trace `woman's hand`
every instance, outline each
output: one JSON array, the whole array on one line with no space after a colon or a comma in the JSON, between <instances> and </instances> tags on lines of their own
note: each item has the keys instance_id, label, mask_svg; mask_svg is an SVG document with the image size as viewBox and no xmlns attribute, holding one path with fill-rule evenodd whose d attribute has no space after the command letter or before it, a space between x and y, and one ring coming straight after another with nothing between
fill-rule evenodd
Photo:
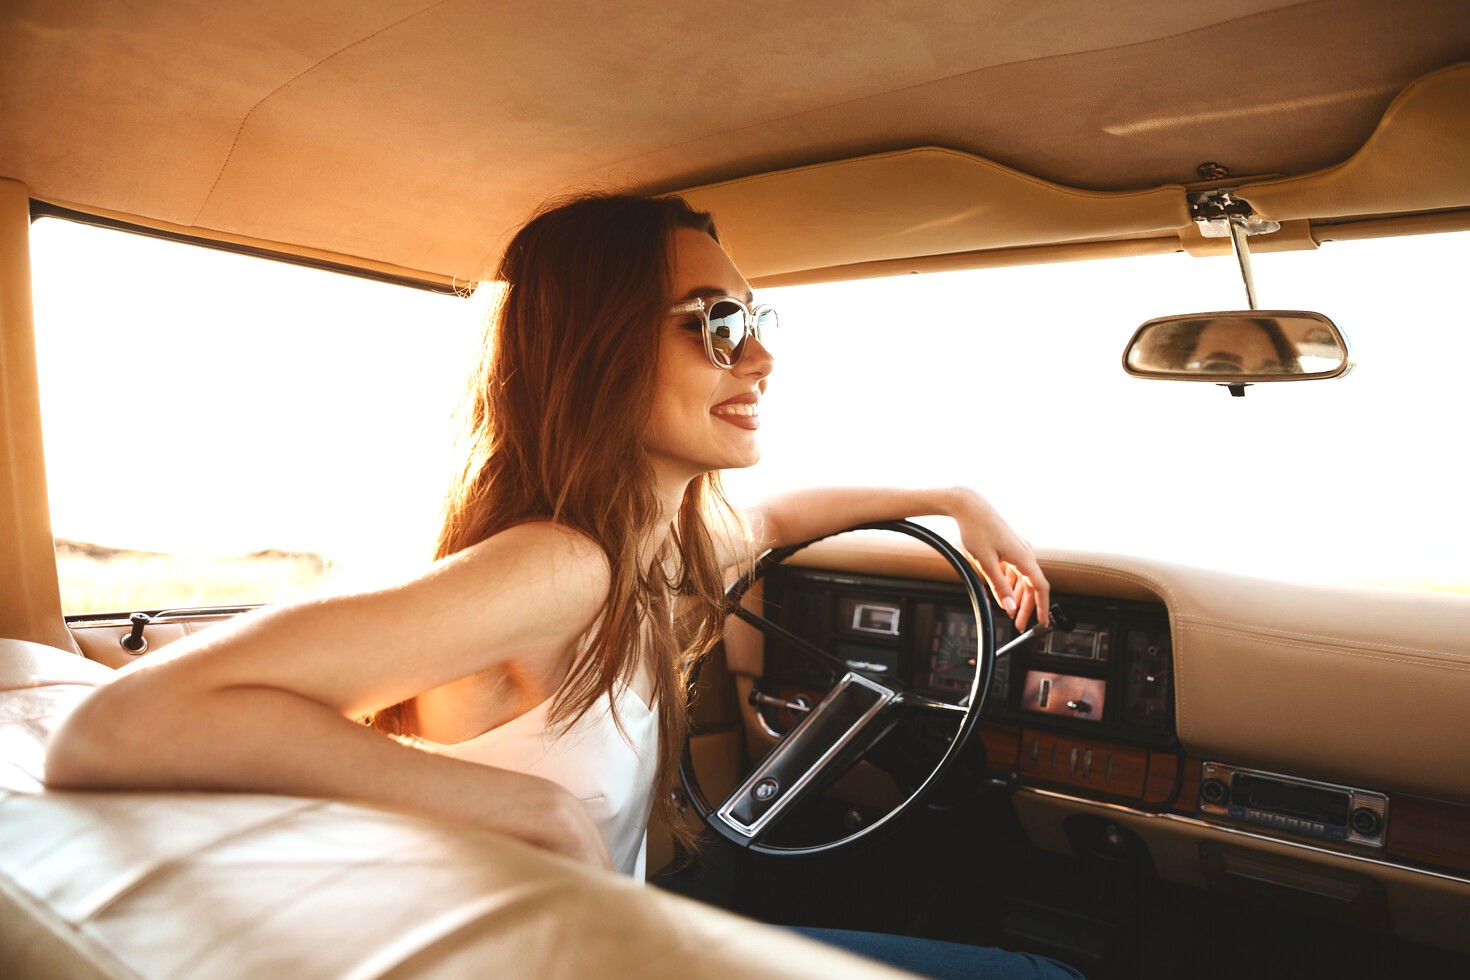
<instances>
[{"instance_id":1,"label":"woman's hand","mask_svg":"<svg viewBox=\"0 0 1470 980\"><path fill-rule=\"evenodd\" d=\"M537 808L541 817L532 835L526 838L530 843L601 870L614 871L607 847L587 808L574 796L560 785L548 782L546 786L546 798Z\"/></svg>"},{"instance_id":2,"label":"woman's hand","mask_svg":"<svg viewBox=\"0 0 1470 980\"><path fill-rule=\"evenodd\" d=\"M747 520L756 538L757 551L799 543L866 522L902 519L922 515L946 515L956 520L963 544L999 603L1023 630L1034 612L1040 623L1049 624L1049 585L1028 543L1018 536L983 497L967 487L921 490L846 487L796 491L768 499L747 513ZM731 565L740 557L730 555Z\"/></svg>"},{"instance_id":3,"label":"woman's hand","mask_svg":"<svg viewBox=\"0 0 1470 980\"><path fill-rule=\"evenodd\" d=\"M993 507L977 493L967 488L955 488L956 504L952 514L959 527L962 542L978 570L987 581L996 599L1014 620L1018 629L1024 630L1034 611L1040 624L1049 624L1049 584L1036 561L1031 546L1016 534Z\"/></svg>"}]
</instances>

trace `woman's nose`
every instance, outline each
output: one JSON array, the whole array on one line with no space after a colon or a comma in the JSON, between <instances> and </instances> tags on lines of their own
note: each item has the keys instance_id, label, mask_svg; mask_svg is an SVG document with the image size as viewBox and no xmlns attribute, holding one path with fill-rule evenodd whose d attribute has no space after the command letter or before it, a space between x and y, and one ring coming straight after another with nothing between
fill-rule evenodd
<instances>
[{"instance_id":1,"label":"woman's nose","mask_svg":"<svg viewBox=\"0 0 1470 980\"><path fill-rule=\"evenodd\" d=\"M738 374L759 379L771 373L774 367L774 358L768 349L755 337L751 336L747 339L744 350L734 369Z\"/></svg>"}]
</instances>

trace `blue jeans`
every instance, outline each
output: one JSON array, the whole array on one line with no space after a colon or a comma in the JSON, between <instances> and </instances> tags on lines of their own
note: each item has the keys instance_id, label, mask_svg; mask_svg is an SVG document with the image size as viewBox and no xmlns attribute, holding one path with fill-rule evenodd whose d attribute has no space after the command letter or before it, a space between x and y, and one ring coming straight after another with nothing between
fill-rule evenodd
<instances>
[{"instance_id":1,"label":"blue jeans","mask_svg":"<svg viewBox=\"0 0 1470 980\"><path fill-rule=\"evenodd\" d=\"M959 943L913 937L834 929L802 927L788 927L793 931L812 939L907 971L940 980L982 978L992 980L1085 980L1082 974L1071 967L1045 957Z\"/></svg>"}]
</instances>

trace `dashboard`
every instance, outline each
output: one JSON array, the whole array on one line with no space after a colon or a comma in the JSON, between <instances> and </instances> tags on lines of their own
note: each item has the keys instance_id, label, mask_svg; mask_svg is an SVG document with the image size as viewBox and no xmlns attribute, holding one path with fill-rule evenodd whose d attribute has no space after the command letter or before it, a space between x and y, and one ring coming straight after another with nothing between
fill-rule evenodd
<instances>
[{"instance_id":1,"label":"dashboard","mask_svg":"<svg viewBox=\"0 0 1470 980\"><path fill-rule=\"evenodd\" d=\"M1049 852L1078 854L1078 821L1095 821L1119 839L1137 838L1164 879L1232 894L1308 894L1317 912L1438 944L1457 934L1470 898L1470 777L1461 740L1447 734L1463 728L1463 705L1470 702L1470 664L1463 644L1470 606L1459 596L1281 583L1125 556L1050 550L1039 557L1070 625L1023 641L994 662L977 737L984 771L966 766L969 777L1009 787L1011 804L1032 843ZM858 669L934 700L959 705L980 669L977 632L969 600L942 559L917 543L858 534L813 545L768 573L758 599L766 617ZM726 636L726 657L740 684L749 757L758 758L803 716L788 706L814 703L832 683L831 671L787 642L743 626ZM1015 628L991 609L998 649L1015 639ZM926 746L918 737L904 744L909 752Z\"/></svg>"}]
</instances>

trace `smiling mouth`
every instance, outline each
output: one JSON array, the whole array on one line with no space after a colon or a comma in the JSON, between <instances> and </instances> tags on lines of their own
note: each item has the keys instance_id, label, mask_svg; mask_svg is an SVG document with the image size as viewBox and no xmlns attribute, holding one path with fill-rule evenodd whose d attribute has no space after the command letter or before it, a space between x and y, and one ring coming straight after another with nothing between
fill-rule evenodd
<instances>
[{"instance_id":1,"label":"smiling mouth","mask_svg":"<svg viewBox=\"0 0 1470 980\"><path fill-rule=\"evenodd\" d=\"M713 407L710 411L711 415L732 426L752 432L760 427L759 404L758 399L748 401L729 401Z\"/></svg>"}]
</instances>

